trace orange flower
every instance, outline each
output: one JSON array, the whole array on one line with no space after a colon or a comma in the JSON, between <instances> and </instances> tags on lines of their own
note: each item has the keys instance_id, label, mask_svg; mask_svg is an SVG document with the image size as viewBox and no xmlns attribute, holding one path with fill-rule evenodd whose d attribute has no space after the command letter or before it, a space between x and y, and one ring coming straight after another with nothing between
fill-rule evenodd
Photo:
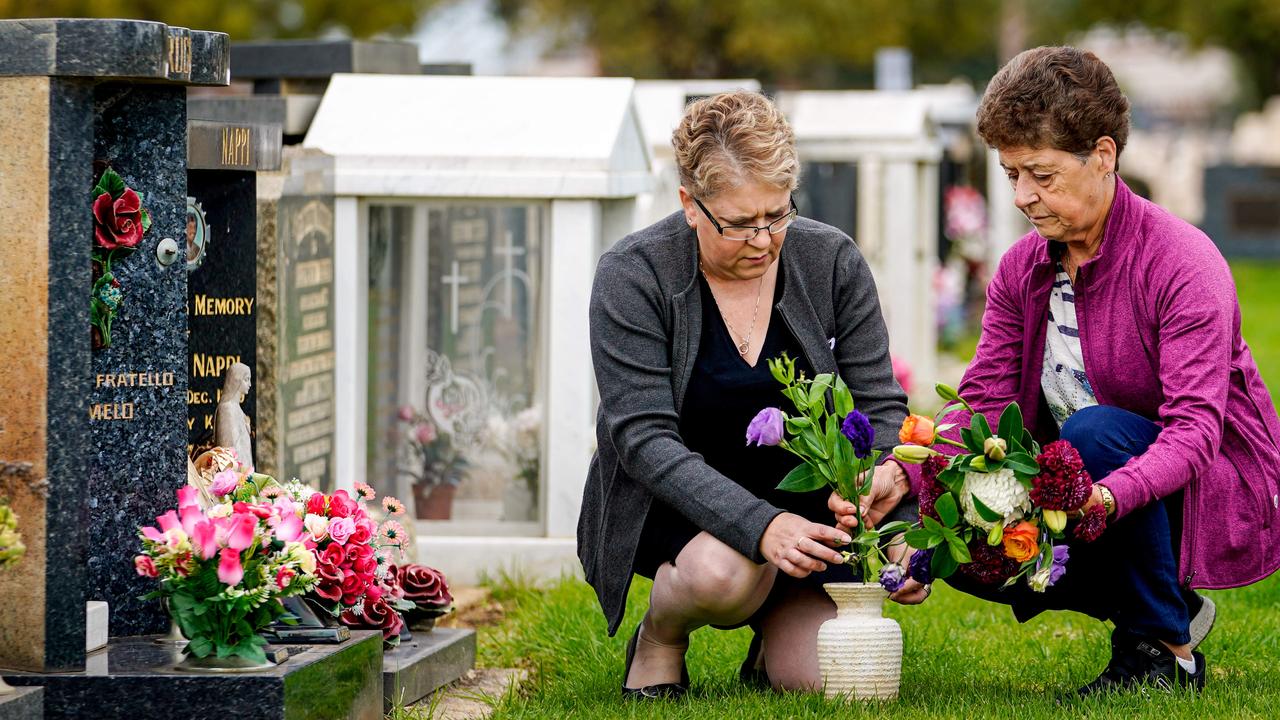
<instances>
[{"instance_id":1,"label":"orange flower","mask_svg":"<svg viewBox=\"0 0 1280 720\"><path fill-rule=\"evenodd\" d=\"M919 415L912 414L905 419L899 433L899 442L927 446L932 445L935 439L935 424L931 418Z\"/></svg>"},{"instance_id":2,"label":"orange flower","mask_svg":"<svg viewBox=\"0 0 1280 720\"><path fill-rule=\"evenodd\" d=\"M1039 552L1039 531L1035 525L1027 521L1022 521L1011 528L1006 528L1003 537L1005 555L1018 562L1025 562L1035 557Z\"/></svg>"}]
</instances>

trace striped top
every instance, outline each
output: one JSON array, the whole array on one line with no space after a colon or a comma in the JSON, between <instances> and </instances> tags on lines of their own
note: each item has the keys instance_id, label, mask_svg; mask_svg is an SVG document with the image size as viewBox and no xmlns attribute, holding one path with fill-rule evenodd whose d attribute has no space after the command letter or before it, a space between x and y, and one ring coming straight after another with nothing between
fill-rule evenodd
<instances>
[{"instance_id":1,"label":"striped top","mask_svg":"<svg viewBox=\"0 0 1280 720\"><path fill-rule=\"evenodd\" d=\"M1059 262L1051 294L1041 382L1043 392L1052 415L1060 428L1073 413L1085 407L1098 405L1085 371L1075 307L1075 299L1070 278Z\"/></svg>"}]
</instances>

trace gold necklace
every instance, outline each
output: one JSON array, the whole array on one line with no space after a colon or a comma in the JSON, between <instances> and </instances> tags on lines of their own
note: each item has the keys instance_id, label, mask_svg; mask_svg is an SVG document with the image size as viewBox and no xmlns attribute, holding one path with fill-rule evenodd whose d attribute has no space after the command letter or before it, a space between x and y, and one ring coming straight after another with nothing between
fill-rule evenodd
<instances>
[{"instance_id":1,"label":"gold necklace","mask_svg":"<svg viewBox=\"0 0 1280 720\"><path fill-rule=\"evenodd\" d=\"M750 342L757 319L759 302L762 294L764 275L762 273L759 284L755 304L753 309L752 322L746 337L735 346L740 355L745 359L750 349ZM731 340L734 334L740 334L735 331L727 316L719 305L713 288L712 290L713 299L731 335ZM707 281L710 289L710 280L700 260L699 267Z\"/></svg>"}]
</instances>

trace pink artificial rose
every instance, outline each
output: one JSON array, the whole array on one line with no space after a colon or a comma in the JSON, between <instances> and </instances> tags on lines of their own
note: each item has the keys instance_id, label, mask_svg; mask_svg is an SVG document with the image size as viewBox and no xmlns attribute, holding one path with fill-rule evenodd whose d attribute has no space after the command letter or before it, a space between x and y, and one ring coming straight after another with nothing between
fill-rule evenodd
<instances>
[{"instance_id":1,"label":"pink artificial rose","mask_svg":"<svg viewBox=\"0 0 1280 720\"><path fill-rule=\"evenodd\" d=\"M233 470L225 470L216 474L210 487L210 493L217 497L223 497L235 491L239 484L240 478L238 474Z\"/></svg>"},{"instance_id":2,"label":"pink artificial rose","mask_svg":"<svg viewBox=\"0 0 1280 720\"><path fill-rule=\"evenodd\" d=\"M158 571L153 559L149 556L139 554L134 559L135 568L139 576L153 578L158 577Z\"/></svg>"},{"instance_id":3,"label":"pink artificial rose","mask_svg":"<svg viewBox=\"0 0 1280 720\"><path fill-rule=\"evenodd\" d=\"M330 537L335 543L342 544L346 544L356 530L356 522L349 517L338 517L331 521L328 526L328 532Z\"/></svg>"},{"instance_id":4,"label":"pink artificial rose","mask_svg":"<svg viewBox=\"0 0 1280 720\"><path fill-rule=\"evenodd\" d=\"M279 567L276 577L276 584L278 588L283 589L289 586L293 577L297 574L293 570L286 566Z\"/></svg>"},{"instance_id":5,"label":"pink artificial rose","mask_svg":"<svg viewBox=\"0 0 1280 720\"><path fill-rule=\"evenodd\" d=\"M231 548L223 548L220 553L217 574L220 581L229 586L237 586L243 578L243 568L241 564L239 552Z\"/></svg>"},{"instance_id":6,"label":"pink artificial rose","mask_svg":"<svg viewBox=\"0 0 1280 720\"><path fill-rule=\"evenodd\" d=\"M190 506L198 506L199 491L196 487L189 485L185 485L177 491L178 505L180 511Z\"/></svg>"},{"instance_id":7,"label":"pink artificial rose","mask_svg":"<svg viewBox=\"0 0 1280 720\"><path fill-rule=\"evenodd\" d=\"M329 509L328 516L335 518L342 518L351 516L357 510L358 506L355 500L353 500L345 490L338 490L329 497Z\"/></svg>"},{"instance_id":8,"label":"pink artificial rose","mask_svg":"<svg viewBox=\"0 0 1280 720\"><path fill-rule=\"evenodd\" d=\"M240 513L231 517L227 535L226 544L227 548L237 551L244 550L252 544L258 524L258 519L254 514Z\"/></svg>"},{"instance_id":9,"label":"pink artificial rose","mask_svg":"<svg viewBox=\"0 0 1280 720\"><path fill-rule=\"evenodd\" d=\"M435 426L430 423L424 423L419 425L415 428L414 437L417 442L424 445L431 443L436 439L437 435Z\"/></svg>"},{"instance_id":10,"label":"pink artificial rose","mask_svg":"<svg viewBox=\"0 0 1280 720\"><path fill-rule=\"evenodd\" d=\"M303 520L293 513L287 513L272 519L275 538L283 542L293 542L299 540L304 534Z\"/></svg>"},{"instance_id":11,"label":"pink artificial rose","mask_svg":"<svg viewBox=\"0 0 1280 720\"><path fill-rule=\"evenodd\" d=\"M403 422L410 422L414 419L415 413L413 407L409 405L404 405L399 408L398 415L399 420Z\"/></svg>"},{"instance_id":12,"label":"pink artificial rose","mask_svg":"<svg viewBox=\"0 0 1280 720\"><path fill-rule=\"evenodd\" d=\"M216 524L209 519L196 524L191 535L191 539L203 560L207 560L217 553L218 549Z\"/></svg>"}]
</instances>

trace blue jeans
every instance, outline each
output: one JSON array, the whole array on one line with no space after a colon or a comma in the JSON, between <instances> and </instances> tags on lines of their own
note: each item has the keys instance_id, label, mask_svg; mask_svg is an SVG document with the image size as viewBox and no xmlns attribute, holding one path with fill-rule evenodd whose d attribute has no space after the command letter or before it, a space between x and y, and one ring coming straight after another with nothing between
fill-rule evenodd
<instances>
[{"instance_id":1,"label":"blue jeans","mask_svg":"<svg viewBox=\"0 0 1280 720\"><path fill-rule=\"evenodd\" d=\"M1021 623L1046 610L1072 610L1115 623L1116 629L1176 644L1189 643L1189 602L1195 602L1194 593L1178 584L1178 560L1182 514L1182 492L1174 495L1131 512L1118 520L1110 521L1104 534L1092 543L1081 543L1068 535L1069 555L1065 575L1043 593L1033 592L1023 580L1008 588L982 585L958 573L947 579L950 585L977 597L1010 605ZM1096 483L1147 449L1159 434L1159 427L1145 418L1116 407L1094 406L1075 412L1062 427L1061 436L1079 451L1089 474Z\"/></svg>"}]
</instances>

